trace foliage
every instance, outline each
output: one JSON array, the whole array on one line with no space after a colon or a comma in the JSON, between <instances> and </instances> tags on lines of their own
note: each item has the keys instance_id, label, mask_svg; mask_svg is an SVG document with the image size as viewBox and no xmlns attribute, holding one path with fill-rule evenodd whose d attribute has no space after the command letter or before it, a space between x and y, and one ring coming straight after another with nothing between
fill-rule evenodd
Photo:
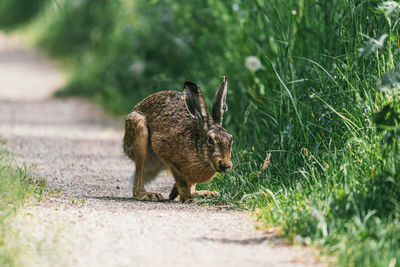
<instances>
[{"instance_id":1,"label":"foliage","mask_svg":"<svg viewBox=\"0 0 400 267\"><path fill-rule=\"evenodd\" d=\"M2 0L0 3L0 28L7 29L14 28L19 25L28 21L34 17L42 8L47 1L48 0Z\"/></svg>"},{"instance_id":2,"label":"foliage","mask_svg":"<svg viewBox=\"0 0 400 267\"><path fill-rule=\"evenodd\" d=\"M0 266L14 266L15 264L14 260L19 252L14 247L10 247L6 240L10 225L10 218L13 217L29 195L38 199L40 199L45 188L44 180L35 179L31 176L26 168L17 167L11 155L6 150L0 150Z\"/></svg>"}]
</instances>

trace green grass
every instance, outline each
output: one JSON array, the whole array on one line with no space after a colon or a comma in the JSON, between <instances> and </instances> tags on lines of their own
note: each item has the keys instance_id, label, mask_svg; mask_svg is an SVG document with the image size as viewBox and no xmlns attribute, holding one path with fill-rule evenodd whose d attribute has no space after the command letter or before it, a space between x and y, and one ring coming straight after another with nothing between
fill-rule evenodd
<instances>
[{"instance_id":1,"label":"green grass","mask_svg":"<svg viewBox=\"0 0 400 267\"><path fill-rule=\"evenodd\" d=\"M29 22L43 7L47 1L45 0L18 0L14 1L4 0L0 2L0 28L2 29L9 30L14 29L22 24Z\"/></svg>"},{"instance_id":2,"label":"green grass","mask_svg":"<svg viewBox=\"0 0 400 267\"><path fill-rule=\"evenodd\" d=\"M400 234L399 227L400 203L399 112L400 66L399 3L394 1L368 0L343 0L321 1L308 0L270 1L163 0L109 1L88 0L76 1L61 0L47 6L29 27L36 30L39 45L54 56L68 61L72 75L68 84L57 94L83 96L103 105L110 113L125 114L142 98L154 92L167 89L181 90L184 81L190 79L199 83L206 97L210 101L222 75L227 73L229 80L228 104L229 110L224 117L224 125L236 137L232 156L235 167L230 173L217 176L213 181L199 187L222 192L218 199L209 199L207 203L229 203L235 207L251 210L265 226L281 226L286 237L293 242L320 246L325 253L335 255L340 266L398 266L400 261ZM245 66L248 59L259 60L262 66L256 70ZM267 153L272 153L268 169L259 171Z\"/></svg>"},{"instance_id":3,"label":"green grass","mask_svg":"<svg viewBox=\"0 0 400 267\"><path fill-rule=\"evenodd\" d=\"M7 238L10 238L9 233L10 229L12 228L10 224L12 219L16 214L17 210L23 205L25 200L32 197L36 199L41 199L42 196L45 189L45 185L44 180L34 179L26 168L17 167L11 155L6 150L0 150L0 266L15 266L15 262L20 252L14 243L11 248L7 242Z\"/></svg>"}]
</instances>

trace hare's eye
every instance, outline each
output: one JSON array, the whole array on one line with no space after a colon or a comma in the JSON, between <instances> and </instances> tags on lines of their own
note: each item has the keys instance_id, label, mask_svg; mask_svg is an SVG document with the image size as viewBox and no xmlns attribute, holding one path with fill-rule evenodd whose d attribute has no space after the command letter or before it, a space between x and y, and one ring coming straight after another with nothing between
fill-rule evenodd
<instances>
[{"instance_id":1,"label":"hare's eye","mask_svg":"<svg viewBox=\"0 0 400 267\"><path fill-rule=\"evenodd\" d=\"M214 141L212 137L208 137L208 141L207 139L208 144L213 145L214 145Z\"/></svg>"}]
</instances>

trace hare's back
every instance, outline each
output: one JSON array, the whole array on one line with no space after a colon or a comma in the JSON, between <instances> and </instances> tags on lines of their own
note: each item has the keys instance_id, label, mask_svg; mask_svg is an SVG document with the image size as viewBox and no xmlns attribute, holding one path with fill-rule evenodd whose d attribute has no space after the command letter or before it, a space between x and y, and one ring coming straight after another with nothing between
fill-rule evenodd
<instances>
[{"instance_id":1,"label":"hare's back","mask_svg":"<svg viewBox=\"0 0 400 267\"><path fill-rule=\"evenodd\" d=\"M197 124L192 120L187 110L185 105L183 93L174 91L163 91L149 96L135 106L134 110L146 116L147 122L150 132L161 131L176 131L180 132L185 131L191 131L194 126L196 128Z\"/></svg>"},{"instance_id":2,"label":"hare's back","mask_svg":"<svg viewBox=\"0 0 400 267\"><path fill-rule=\"evenodd\" d=\"M148 124L150 124L155 121L159 122L160 119L172 119L180 117L182 120L182 117L189 117L188 113L185 106L183 93L174 91L164 91L157 93L153 94L147 97L135 106L134 110L146 116Z\"/></svg>"},{"instance_id":3,"label":"hare's back","mask_svg":"<svg viewBox=\"0 0 400 267\"><path fill-rule=\"evenodd\" d=\"M198 126L196 122L190 117L185 105L183 93L174 91L164 91L149 96L136 105L134 110L146 116L146 120L148 126L152 149L161 157L170 157L172 153L179 153L184 150L191 154L188 150L196 146L199 137Z\"/></svg>"}]
</instances>

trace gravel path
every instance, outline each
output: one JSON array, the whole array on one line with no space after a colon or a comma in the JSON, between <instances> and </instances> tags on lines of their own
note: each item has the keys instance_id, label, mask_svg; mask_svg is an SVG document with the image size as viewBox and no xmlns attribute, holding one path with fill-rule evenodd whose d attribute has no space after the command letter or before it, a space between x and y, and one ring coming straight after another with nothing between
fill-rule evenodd
<instances>
[{"instance_id":1,"label":"gravel path","mask_svg":"<svg viewBox=\"0 0 400 267\"><path fill-rule=\"evenodd\" d=\"M75 99L55 99L50 97L55 90L63 84L64 80L58 69L41 54L23 46L17 38L0 35L0 135L20 163L34 164L36 174L46 178L48 186L52 189L59 189L60 193L51 196L38 203L30 203L17 215L14 231L18 233L26 254L19 263L25 266L224 266L300 266L323 265L313 257L313 253L303 248L289 246L271 233L255 230L254 224L246 213L213 207L204 207L174 202L150 203L130 200L131 192L128 180L133 170L133 164L122 154L122 120L105 116L97 107L83 100ZM167 173L150 186L151 190L163 193L166 198L173 182Z\"/></svg>"}]
</instances>

